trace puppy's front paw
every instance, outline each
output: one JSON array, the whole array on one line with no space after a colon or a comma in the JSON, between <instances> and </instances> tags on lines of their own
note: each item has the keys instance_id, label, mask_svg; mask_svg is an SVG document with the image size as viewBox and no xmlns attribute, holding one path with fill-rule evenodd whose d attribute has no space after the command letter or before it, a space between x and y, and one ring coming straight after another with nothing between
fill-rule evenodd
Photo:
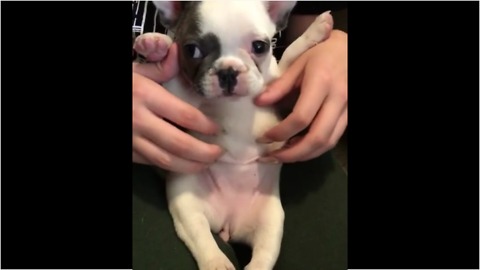
<instances>
[{"instance_id":1,"label":"puppy's front paw","mask_svg":"<svg viewBox=\"0 0 480 270\"><path fill-rule=\"evenodd\" d=\"M134 50L139 54L143 55L148 61L155 62L161 61L165 57L172 42L171 38L166 35L158 33L146 33L137 37L133 46Z\"/></svg>"},{"instance_id":2,"label":"puppy's front paw","mask_svg":"<svg viewBox=\"0 0 480 270\"><path fill-rule=\"evenodd\" d=\"M319 43L325 40L329 37L331 32L333 28L333 18L329 11L326 11L320 15L316 18L312 25L313 31L312 35L311 35L307 38L311 38L315 43Z\"/></svg>"},{"instance_id":3,"label":"puppy's front paw","mask_svg":"<svg viewBox=\"0 0 480 270\"><path fill-rule=\"evenodd\" d=\"M235 270L235 268L228 258L222 253L223 254L220 254L216 257L199 266L199 270Z\"/></svg>"},{"instance_id":4,"label":"puppy's front paw","mask_svg":"<svg viewBox=\"0 0 480 270\"><path fill-rule=\"evenodd\" d=\"M260 263L254 262L252 262L248 264L244 269L245 270L272 270L272 269L267 267L264 265Z\"/></svg>"},{"instance_id":5,"label":"puppy's front paw","mask_svg":"<svg viewBox=\"0 0 480 270\"><path fill-rule=\"evenodd\" d=\"M317 24L322 25L328 29L333 27L333 18L331 14L331 11L327 11L319 15L316 19L317 22L314 23L319 23Z\"/></svg>"}]
</instances>

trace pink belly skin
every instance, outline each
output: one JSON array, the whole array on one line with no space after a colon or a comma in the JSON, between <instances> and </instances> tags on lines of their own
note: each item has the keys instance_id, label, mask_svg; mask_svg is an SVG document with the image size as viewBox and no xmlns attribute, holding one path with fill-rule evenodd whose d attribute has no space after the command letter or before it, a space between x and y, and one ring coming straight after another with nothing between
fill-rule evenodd
<instances>
[{"instance_id":1,"label":"pink belly skin","mask_svg":"<svg viewBox=\"0 0 480 270\"><path fill-rule=\"evenodd\" d=\"M200 175L200 187L205 195L205 200L208 205L206 215L209 220L214 232L220 232L220 236L226 241L231 237L236 238L237 232L242 233L250 227L254 227L260 210L264 209L264 205L268 200L267 194L274 192L279 174L278 164L266 164L254 162L246 164L216 163ZM242 227L242 232L237 231L237 227Z\"/></svg>"}]
</instances>

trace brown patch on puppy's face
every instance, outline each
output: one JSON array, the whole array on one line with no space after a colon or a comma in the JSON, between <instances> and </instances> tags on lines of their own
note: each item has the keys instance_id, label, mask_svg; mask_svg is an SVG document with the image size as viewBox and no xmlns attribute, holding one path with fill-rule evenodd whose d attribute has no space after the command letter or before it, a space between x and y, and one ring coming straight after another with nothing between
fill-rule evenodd
<instances>
[{"instance_id":1,"label":"brown patch on puppy's face","mask_svg":"<svg viewBox=\"0 0 480 270\"><path fill-rule=\"evenodd\" d=\"M210 33L203 35L200 34L200 20L197 7L201 2L191 2L185 5L182 14L179 18L175 32L175 41L179 47L179 64L182 77L189 83L198 94L205 96L205 90L202 84L202 78L206 75L220 55L220 44L218 39L215 35Z\"/></svg>"}]
</instances>

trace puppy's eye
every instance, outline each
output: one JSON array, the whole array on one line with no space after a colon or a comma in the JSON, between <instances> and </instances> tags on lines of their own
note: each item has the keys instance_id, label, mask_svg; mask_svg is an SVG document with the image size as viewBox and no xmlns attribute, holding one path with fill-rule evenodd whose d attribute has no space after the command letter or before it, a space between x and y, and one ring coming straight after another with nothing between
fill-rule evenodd
<instances>
[{"instance_id":1,"label":"puppy's eye","mask_svg":"<svg viewBox=\"0 0 480 270\"><path fill-rule=\"evenodd\" d=\"M203 57L203 55L199 48L196 44L187 44L184 46L186 54L190 57L194 59L198 59Z\"/></svg>"},{"instance_id":2,"label":"puppy's eye","mask_svg":"<svg viewBox=\"0 0 480 270\"><path fill-rule=\"evenodd\" d=\"M269 44L266 42L261 40L257 40L252 42L252 50L254 54L262 54L266 52L269 48Z\"/></svg>"}]
</instances>

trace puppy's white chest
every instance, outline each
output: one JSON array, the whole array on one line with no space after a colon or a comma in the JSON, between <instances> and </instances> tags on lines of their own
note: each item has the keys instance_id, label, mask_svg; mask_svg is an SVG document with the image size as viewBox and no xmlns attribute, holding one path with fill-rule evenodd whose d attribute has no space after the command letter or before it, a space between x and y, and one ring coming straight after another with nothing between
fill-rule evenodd
<instances>
[{"instance_id":1,"label":"puppy's white chest","mask_svg":"<svg viewBox=\"0 0 480 270\"><path fill-rule=\"evenodd\" d=\"M202 136L201 139L219 145L225 149L225 155L219 160L231 163L245 164L255 160L273 147L278 147L278 145L266 145L257 143L257 139L262 136L267 131L278 123L279 119L272 109L257 107L249 96L241 99L229 102L202 105L200 109L209 117L221 126L222 132L218 136L212 137L208 137Z\"/></svg>"}]
</instances>

